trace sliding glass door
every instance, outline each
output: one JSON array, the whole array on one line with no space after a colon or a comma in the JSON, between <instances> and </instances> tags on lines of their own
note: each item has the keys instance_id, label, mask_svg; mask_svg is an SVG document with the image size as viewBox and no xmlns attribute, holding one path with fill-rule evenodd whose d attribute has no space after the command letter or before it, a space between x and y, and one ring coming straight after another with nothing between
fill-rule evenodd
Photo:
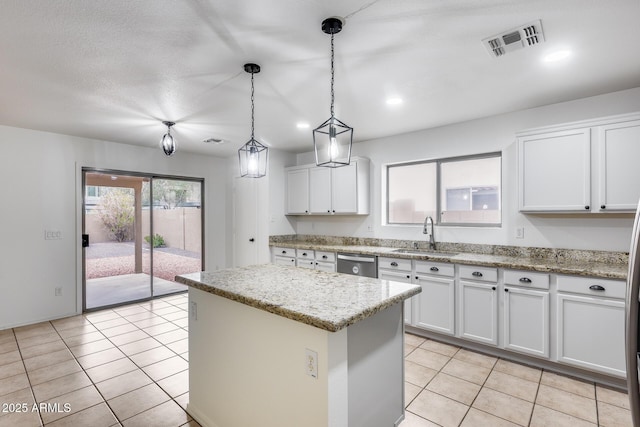
<instances>
[{"instance_id":1,"label":"sliding glass door","mask_svg":"<svg viewBox=\"0 0 640 427\"><path fill-rule=\"evenodd\" d=\"M203 180L198 180L109 171L83 170L83 233L84 309L90 310L153 298L162 295L185 291L186 287L173 281L176 275L202 270L203 214L202 204Z\"/></svg>"}]
</instances>

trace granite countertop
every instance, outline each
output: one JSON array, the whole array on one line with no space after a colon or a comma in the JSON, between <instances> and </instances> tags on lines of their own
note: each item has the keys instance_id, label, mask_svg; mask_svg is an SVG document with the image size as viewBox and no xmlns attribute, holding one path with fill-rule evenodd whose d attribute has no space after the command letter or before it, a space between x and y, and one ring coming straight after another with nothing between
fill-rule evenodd
<instances>
[{"instance_id":1,"label":"granite countertop","mask_svg":"<svg viewBox=\"0 0 640 427\"><path fill-rule=\"evenodd\" d=\"M398 248L393 247L358 245L341 245L299 241L270 243L271 246L294 248L333 252L364 254L405 259L428 260L440 262L523 270L594 277L606 279L626 280L628 272L628 264L624 262L610 262L593 257L588 259L577 259L564 255L564 252L556 252L550 257L539 257L487 254L468 252L439 252L407 253L397 252Z\"/></svg>"},{"instance_id":2,"label":"granite countertop","mask_svg":"<svg viewBox=\"0 0 640 427\"><path fill-rule=\"evenodd\" d=\"M245 267L181 275L175 277L177 282L300 322L332 332L340 330L421 292L421 286L389 281L272 264L263 264Z\"/></svg>"}]
</instances>

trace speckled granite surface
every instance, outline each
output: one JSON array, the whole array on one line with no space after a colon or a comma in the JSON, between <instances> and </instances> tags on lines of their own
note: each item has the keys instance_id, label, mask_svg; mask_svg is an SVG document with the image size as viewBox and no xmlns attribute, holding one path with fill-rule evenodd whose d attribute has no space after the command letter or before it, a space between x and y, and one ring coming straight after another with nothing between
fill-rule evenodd
<instances>
[{"instance_id":1,"label":"speckled granite surface","mask_svg":"<svg viewBox=\"0 0 640 427\"><path fill-rule=\"evenodd\" d=\"M421 292L420 286L402 283L293 267L264 264L246 267L188 274L176 276L177 282L257 308L329 331L335 332L366 318L390 306Z\"/></svg>"},{"instance_id":2,"label":"speckled granite surface","mask_svg":"<svg viewBox=\"0 0 640 427\"><path fill-rule=\"evenodd\" d=\"M451 243L443 242L437 243L437 252L409 253L395 252L399 249L411 249L413 242L402 240L357 238L328 236L296 235L270 236L270 245L306 249L376 255L398 258L425 260L462 264L575 275L613 279L626 280L628 267L628 253L561 249ZM418 241L419 249L426 251L426 242Z\"/></svg>"}]
</instances>

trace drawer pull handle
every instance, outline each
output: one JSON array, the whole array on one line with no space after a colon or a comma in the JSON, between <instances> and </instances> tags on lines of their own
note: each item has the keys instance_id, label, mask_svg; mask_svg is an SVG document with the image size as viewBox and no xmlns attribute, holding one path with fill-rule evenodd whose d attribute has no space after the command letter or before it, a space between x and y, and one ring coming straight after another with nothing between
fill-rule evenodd
<instances>
[{"instance_id":1,"label":"drawer pull handle","mask_svg":"<svg viewBox=\"0 0 640 427\"><path fill-rule=\"evenodd\" d=\"M494 287L493 285L492 290L495 291L496 289L495 285Z\"/></svg>"},{"instance_id":2,"label":"drawer pull handle","mask_svg":"<svg viewBox=\"0 0 640 427\"><path fill-rule=\"evenodd\" d=\"M393 267L397 267L398 265L398 263L394 261L393 263L392 261L390 265Z\"/></svg>"},{"instance_id":3,"label":"drawer pull handle","mask_svg":"<svg viewBox=\"0 0 640 427\"><path fill-rule=\"evenodd\" d=\"M322 257L323 259L327 259L329 257L327 255L323 255Z\"/></svg>"},{"instance_id":4,"label":"drawer pull handle","mask_svg":"<svg viewBox=\"0 0 640 427\"><path fill-rule=\"evenodd\" d=\"M601 205L601 209L604 209L602 210L606 209L606 205L602 204L604 205Z\"/></svg>"},{"instance_id":5,"label":"drawer pull handle","mask_svg":"<svg viewBox=\"0 0 640 427\"><path fill-rule=\"evenodd\" d=\"M532 280L526 277L523 277L519 279L519 282L523 283L527 283L528 284L532 283Z\"/></svg>"},{"instance_id":6,"label":"drawer pull handle","mask_svg":"<svg viewBox=\"0 0 640 427\"><path fill-rule=\"evenodd\" d=\"M482 273L478 271L474 271L473 273L472 271L472 276L477 277L483 277L483 274Z\"/></svg>"},{"instance_id":7,"label":"drawer pull handle","mask_svg":"<svg viewBox=\"0 0 640 427\"><path fill-rule=\"evenodd\" d=\"M590 208L590 206L589 205L585 205L585 210L589 210Z\"/></svg>"},{"instance_id":8,"label":"drawer pull handle","mask_svg":"<svg viewBox=\"0 0 640 427\"><path fill-rule=\"evenodd\" d=\"M591 290L596 291L605 291L605 288L603 286L599 285L592 285L588 288Z\"/></svg>"},{"instance_id":9,"label":"drawer pull handle","mask_svg":"<svg viewBox=\"0 0 640 427\"><path fill-rule=\"evenodd\" d=\"M284 250L283 249L282 254L286 254L287 252L288 251Z\"/></svg>"},{"instance_id":10,"label":"drawer pull handle","mask_svg":"<svg viewBox=\"0 0 640 427\"><path fill-rule=\"evenodd\" d=\"M295 259L292 258L290 261L293 263L295 263Z\"/></svg>"},{"instance_id":11,"label":"drawer pull handle","mask_svg":"<svg viewBox=\"0 0 640 427\"><path fill-rule=\"evenodd\" d=\"M504 289L505 292L509 292L509 289L507 288Z\"/></svg>"},{"instance_id":12,"label":"drawer pull handle","mask_svg":"<svg viewBox=\"0 0 640 427\"><path fill-rule=\"evenodd\" d=\"M434 266L430 268L430 271L438 272L439 270L439 268Z\"/></svg>"},{"instance_id":13,"label":"drawer pull handle","mask_svg":"<svg viewBox=\"0 0 640 427\"><path fill-rule=\"evenodd\" d=\"M303 254L302 252L302 256L305 256L306 258L307 254L305 251Z\"/></svg>"},{"instance_id":14,"label":"drawer pull handle","mask_svg":"<svg viewBox=\"0 0 640 427\"><path fill-rule=\"evenodd\" d=\"M408 278L406 279L410 279L410 275L405 276Z\"/></svg>"}]
</instances>

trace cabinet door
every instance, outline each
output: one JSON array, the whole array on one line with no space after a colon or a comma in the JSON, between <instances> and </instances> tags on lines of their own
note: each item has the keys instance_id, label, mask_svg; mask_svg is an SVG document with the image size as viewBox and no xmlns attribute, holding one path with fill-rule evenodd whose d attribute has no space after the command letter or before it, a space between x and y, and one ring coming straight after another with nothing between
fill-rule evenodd
<instances>
[{"instance_id":1,"label":"cabinet door","mask_svg":"<svg viewBox=\"0 0 640 427\"><path fill-rule=\"evenodd\" d=\"M316 167L309 169L310 207L310 212L313 214L330 214L332 209L331 204L332 181L331 177L332 169L327 167Z\"/></svg>"},{"instance_id":2,"label":"cabinet door","mask_svg":"<svg viewBox=\"0 0 640 427\"><path fill-rule=\"evenodd\" d=\"M422 292L415 297L418 299L415 316L416 326L444 334L453 335L455 331L455 283L453 278L450 279L420 275L416 277L416 283L421 286Z\"/></svg>"},{"instance_id":3,"label":"cabinet door","mask_svg":"<svg viewBox=\"0 0 640 427\"><path fill-rule=\"evenodd\" d=\"M400 282L405 283L412 283L410 272L387 271L385 270L379 269L378 274L378 278L382 280L388 280ZM417 299L418 295L415 296L404 301L404 318L405 324L413 325L412 312L413 314L413 301Z\"/></svg>"},{"instance_id":4,"label":"cabinet door","mask_svg":"<svg viewBox=\"0 0 640 427\"><path fill-rule=\"evenodd\" d=\"M504 342L505 348L519 352L547 358L549 357L549 292L539 291L509 287L504 288Z\"/></svg>"},{"instance_id":5,"label":"cabinet door","mask_svg":"<svg viewBox=\"0 0 640 427\"><path fill-rule=\"evenodd\" d=\"M309 169L304 169L296 169L287 171L287 214L309 214Z\"/></svg>"},{"instance_id":6,"label":"cabinet door","mask_svg":"<svg viewBox=\"0 0 640 427\"><path fill-rule=\"evenodd\" d=\"M335 272L336 270L336 264L331 262L317 262L316 260L315 265L315 269L318 270L328 272Z\"/></svg>"},{"instance_id":7,"label":"cabinet door","mask_svg":"<svg viewBox=\"0 0 640 427\"><path fill-rule=\"evenodd\" d=\"M591 160L590 145L590 128L565 131L554 132L523 137L519 138L518 143L519 171L519 207L520 211L544 212L575 211L589 212L591 208L590 203L590 164Z\"/></svg>"},{"instance_id":8,"label":"cabinet door","mask_svg":"<svg viewBox=\"0 0 640 427\"><path fill-rule=\"evenodd\" d=\"M637 163L640 158L640 120L626 122L603 126L599 128L599 207L600 212L613 211L635 211L640 197L640 168Z\"/></svg>"},{"instance_id":9,"label":"cabinet door","mask_svg":"<svg viewBox=\"0 0 640 427\"><path fill-rule=\"evenodd\" d=\"M459 285L458 301L459 323L460 328L459 337L497 346L498 339L497 308L498 299L497 296L497 285L471 282L460 280Z\"/></svg>"},{"instance_id":10,"label":"cabinet door","mask_svg":"<svg viewBox=\"0 0 640 427\"><path fill-rule=\"evenodd\" d=\"M353 162L349 165L332 169L332 213L358 213L357 174L357 163Z\"/></svg>"},{"instance_id":11,"label":"cabinet door","mask_svg":"<svg viewBox=\"0 0 640 427\"><path fill-rule=\"evenodd\" d=\"M558 361L588 369L622 377L626 377L625 352L625 305L624 301L602 299L590 297L585 297L559 293L557 297L558 318L557 323L557 343Z\"/></svg>"}]
</instances>

